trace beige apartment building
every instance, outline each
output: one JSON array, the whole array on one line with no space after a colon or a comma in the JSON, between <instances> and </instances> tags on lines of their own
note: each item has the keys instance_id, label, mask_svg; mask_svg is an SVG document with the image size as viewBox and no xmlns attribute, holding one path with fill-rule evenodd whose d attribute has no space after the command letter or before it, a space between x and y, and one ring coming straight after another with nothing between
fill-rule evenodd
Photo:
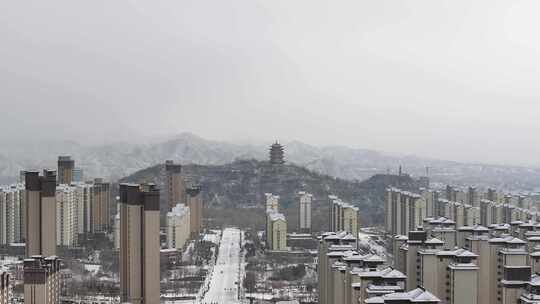
<instances>
[{"instance_id":1,"label":"beige apartment building","mask_svg":"<svg viewBox=\"0 0 540 304\"><path fill-rule=\"evenodd\" d=\"M72 183L73 179L74 160L69 156L59 156L58 159L57 165L58 165L57 169L58 175L58 184L64 184L69 185Z\"/></svg>"},{"instance_id":2,"label":"beige apartment building","mask_svg":"<svg viewBox=\"0 0 540 304\"><path fill-rule=\"evenodd\" d=\"M329 196L331 203L330 209L331 213L329 226L333 232L346 231L352 234L356 239L358 235L358 208L354 206L344 202L340 199L334 196Z\"/></svg>"},{"instance_id":3,"label":"beige apartment building","mask_svg":"<svg viewBox=\"0 0 540 304\"><path fill-rule=\"evenodd\" d=\"M284 251L288 250L286 241L287 235L287 222L284 215L270 209L267 213L267 224L266 235L267 249L273 251Z\"/></svg>"},{"instance_id":4,"label":"beige apartment building","mask_svg":"<svg viewBox=\"0 0 540 304\"><path fill-rule=\"evenodd\" d=\"M120 293L121 301L136 304L142 304L159 303L160 295L160 246L159 235L160 231L159 208L159 190L152 184L141 185L137 184L120 184Z\"/></svg>"},{"instance_id":5,"label":"beige apartment building","mask_svg":"<svg viewBox=\"0 0 540 304\"><path fill-rule=\"evenodd\" d=\"M50 257L45 257L37 255L24 260L24 304L56 304L60 303L60 276L59 272L60 268L60 259L54 256Z\"/></svg>"},{"instance_id":6,"label":"beige apartment building","mask_svg":"<svg viewBox=\"0 0 540 304\"><path fill-rule=\"evenodd\" d=\"M179 203L186 205L187 204L186 189L186 184L184 179L181 173L181 164L176 164L171 160L167 160L165 163L165 168L166 178L165 182L166 186L166 194L167 204L170 210Z\"/></svg>"},{"instance_id":7,"label":"beige apartment building","mask_svg":"<svg viewBox=\"0 0 540 304\"><path fill-rule=\"evenodd\" d=\"M104 182L102 178L95 178L93 184L93 203L91 207L91 231L94 233L104 233L109 231L110 225L110 199L111 195L110 190L110 183Z\"/></svg>"},{"instance_id":8,"label":"beige apartment building","mask_svg":"<svg viewBox=\"0 0 540 304\"><path fill-rule=\"evenodd\" d=\"M191 186L186 189L187 195L187 207L189 208L190 218L190 233L192 238L196 238L202 232L203 224L203 203L201 190L201 186Z\"/></svg>"},{"instance_id":9,"label":"beige apartment building","mask_svg":"<svg viewBox=\"0 0 540 304\"><path fill-rule=\"evenodd\" d=\"M26 239L26 256L29 257L34 255L51 256L56 255L56 247L57 243L56 226L56 173L54 170L44 170L41 177L37 171L29 171L25 172L26 205L26 225L25 229Z\"/></svg>"},{"instance_id":10,"label":"beige apartment building","mask_svg":"<svg viewBox=\"0 0 540 304\"><path fill-rule=\"evenodd\" d=\"M303 191L298 192L299 215L299 228L300 232L305 233L311 233L311 208L313 195Z\"/></svg>"},{"instance_id":11,"label":"beige apartment building","mask_svg":"<svg viewBox=\"0 0 540 304\"><path fill-rule=\"evenodd\" d=\"M0 272L0 304L12 304L11 293L10 275L8 272L2 271L4 272Z\"/></svg>"}]
</instances>

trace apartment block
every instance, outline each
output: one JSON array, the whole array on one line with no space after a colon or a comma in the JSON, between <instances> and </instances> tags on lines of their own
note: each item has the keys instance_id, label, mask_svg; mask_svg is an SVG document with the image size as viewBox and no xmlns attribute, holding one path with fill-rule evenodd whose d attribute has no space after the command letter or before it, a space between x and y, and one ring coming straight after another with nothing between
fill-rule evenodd
<instances>
[{"instance_id":1,"label":"apartment block","mask_svg":"<svg viewBox=\"0 0 540 304\"><path fill-rule=\"evenodd\" d=\"M181 164L175 164L173 160L168 160L165 162L166 186L166 198L169 209L171 209L180 203L185 205L187 203L186 190L186 184L184 179L181 173Z\"/></svg>"},{"instance_id":2,"label":"apartment block","mask_svg":"<svg viewBox=\"0 0 540 304\"><path fill-rule=\"evenodd\" d=\"M61 183L56 189L56 238L57 242L56 245L60 246L71 247L76 246L78 243L77 219L78 220L76 196L75 195L75 188Z\"/></svg>"},{"instance_id":3,"label":"apartment block","mask_svg":"<svg viewBox=\"0 0 540 304\"><path fill-rule=\"evenodd\" d=\"M286 241L287 235L287 222L285 216L282 214L272 210L267 211L266 240L268 250L275 251L287 251L287 245Z\"/></svg>"},{"instance_id":4,"label":"apartment block","mask_svg":"<svg viewBox=\"0 0 540 304\"><path fill-rule=\"evenodd\" d=\"M56 172L53 170L44 170L41 177L37 171L25 171L26 224L25 230L26 238L26 256L40 255L45 256L52 256L56 255L57 236L56 231L57 220L56 219Z\"/></svg>"},{"instance_id":5,"label":"apartment block","mask_svg":"<svg viewBox=\"0 0 540 304\"><path fill-rule=\"evenodd\" d=\"M92 233L104 233L109 231L111 219L110 214L110 200L111 196L110 189L110 184L106 182L101 178L95 178L93 184L93 202L91 206L91 229Z\"/></svg>"},{"instance_id":6,"label":"apartment block","mask_svg":"<svg viewBox=\"0 0 540 304\"><path fill-rule=\"evenodd\" d=\"M36 255L24 260L24 303L35 304L55 304L60 303L60 277L59 273L60 267L60 259L54 256L46 257Z\"/></svg>"},{"instance_id":7,"label":"apartment block","mask_svg":"<svg viewBox=\"0 0 540 304\"><path fill-rule=\"evenodd\" d=\"M24 241L25 192L24 184L16 184L7 186L0 187L0 244L4 245L8 245L12 243L19 243Z\"/></svg>"},{"instance_id":8,"label":"apartment block","mask_svg":"<svg viewBox=\"0 0 540 304\"><path fill-rule=\"evenodd\" d=\"M303 191L298 192L299 217L299 228L300 232L305 233L311 233L311 208L313 195Z\"/></svg>"},{"instance_id":9,"label":"apartment block","mask_svg":"<svg viewBox=\"0 0 540 304\"><path fill-rule=\"evenodd\" d=\"M330 222L331 230L332 232L347 231L357 238L358 232L358 208L350 204L344 202L340 199L334 196L331 196Z\"/></svg>"},{"instance_id":10,"label":"apartment block","mask_svg":"<svg viewBox=\"0 0 540 304\"><path fill-rule=\"evenodd\" d=\"M279 212L279 201L280 197L278 195L274 195L271 193L265 193L266 203L266 211L272 210L278 212Z\"/></svg>"},{"instance_id":11,"label":"apartment block","mask_svg":"<svg viewBox=\"0 0 540 304\"><path fill-rule=\"evenodd\" d=\"M8 272L4 271L0 272L0 304L11 304L12 302L11 292L10 275Z\"/></svg>"},{"instance_id":12,"label":"apartment block","mask_svg":"<svg viewBox=\"0 0 540 304\"><path fill-rule=\"evenodd\" d=\"M72 156L60 156L59 155L57 164L58 180L57 179L58 184L63 184L70 185L73 181L73 171L75 162L74 161L71 157Z\"/></svg>"},{"instance_id":13,"label":"apartment block","mask_svg":"<svg viewBox=\"0 0 540 304\"><path fill-rule=\"evenodd\" d=\"M191 235L190 228L190 211L189 207L179 203L172 210L167 213L166 224L167 248L173 248L182 249L185 244L189 239Z\"/></svg>"},{"instance_id":14,"label":"apartment block","mask_svg":"<svg viewBox=\"0 0 540 304\"><path fill-rule=\"evenodd\" d=\"M187 195L187 206L190 211L190 229L191 237L194 238L198 236L202 232L203 224L203 203L201 190L201 186L191 186L186 189Z\"/></svg>"},{"instance_id":15,"label":"apartment block","mask_svg":"<svg viewBox=\"0 0 540 304\"><path fill-rule=\"evenodd\" d=\"M159 303L160 295L160 266L159 262L160 254L160 245L159 236L160 232L159 207L159 191L154 184L120 184L120 191L120 293L121 301L136 304L142 304Z\"/></svg>"}]
</instances>

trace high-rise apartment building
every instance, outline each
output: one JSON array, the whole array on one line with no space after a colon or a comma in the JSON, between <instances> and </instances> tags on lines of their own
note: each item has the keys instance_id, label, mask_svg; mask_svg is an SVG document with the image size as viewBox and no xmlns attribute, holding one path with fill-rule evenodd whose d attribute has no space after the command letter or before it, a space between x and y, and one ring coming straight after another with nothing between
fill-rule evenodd
<instances>
[{"instance_id":1,"label":"high-rise apartment building","mask_svg":"<svg viewBox=\"0 0 540 304\"><path fill-rule=\"evenodd\" d=\"M45 256L52 256L56 255L56 197L56 172L53 170L44 170L41 177L37 171L28 171L25 173L26 205L26 225L25 229L26 235L26 256L40 255Z\"/></svg>"},{"instance_id":2,"label":"high-rise apartment building","mask_svg":"<svg viewBox=\"0 0 540 304\"><path fill-rule=\"evenodd\" d=\"M48 258L38 255L24 260L24 304L55 304L60 303L60 276L59 272L60 268L60 259L54 256Z\"/></svg>"},{"instance_id":3,"label":"high-rise apartment building","mask_svg":"<svg viewBox=\"0 0 540 304\"><path fill-rule=\"evenodd\" d=\"M422 225L423 221L427 216L427 201L423 196L394 188L389 188L386 193L385 208L385 224L387 232L392 235L407 235L409 231L417 230L415 229Z\"/></svg>"},{"instance_id":4,"label":"high-rise apartment building","mask_svg":"<svg viewBox=\"0 0 540 304\"><path fill-rule=\"evenodd\" d=\"M181 204L177 204L172 210L167 213L166 224L167 248L176 248L181 249L189 239L191 235L190 230L190 211L189 207Z\"/></svg>"},{"instance_id":5,"label":"high-rise apartment building","mask_svg":"<svg viewBox=\"0 0 540 304\"><path fill-rule=\"evenodd\" d=\"M267 221L266 238L267 246L268 250L275 251L283 251L287 250L287 245L286 241L287 233L287 222L284 215L273 210L267 210Z\"/></svg>"},{"instance_id":6,"label":"high-rise apartment building","mask_svg":"<svg viewBox=\"0 0 540 304\"><path fill-rule=\"evenodd\" d=\"M84 182L84 171L82 168L74 167L72 171L72 183L80 183Z\"/></svg>"},{"instance_id":7,"label":"high-rise apartment building","mask_svg":"<svg viewBox=\"0 0 540 304\"><path fill-rule=\"evenodd\" d=\"M4 271L0 272L0 304L10 304L12 303L11 294L10 274L7 272Z\"/></svg>"},{"instance_id":8,"label":"high-rise apartment building","mask_svg":"<svg viewBox=\"0 0 540 304\"><path fill-rule=\"evenodd\" d=\"M135 184L120 184L120 291L121 301L136 304L150 304L159 303L160 295L160 247L159 190L152 184L141 185Z\"/></svg>"},{"instance_id":9,"label":"high-rise apartment building","mask_svg":"<svg viewBox=\"0 0 540 304\"><path fill-rule=\"evenodd\" d=\"M58 165L57 169L58 177L58 184L66 184L68 185L72 183L73 179L74 160L69 156L59 156L58 159L57 165Z\"/></svg>"},{"instance_id":10,"label":"high-rise apartment building","mask_svg":"<svg viewBox=\"0 0 540 304\"><path fill-rule=\"evenodd\" d=\"M86 239L88 234L92 233L92 220L93 212L92 214L93 207L95 203L95 195L94 186L89 183L78 183L73 185L73 189L75 193L76 219L73 221L75 222L77 238L82 241Z\"/></svg>"},{"instance_id":11,"label":"high-rise apartment building","mask_svg":"<svg viewBox=\"0 0 540 304\"><path fill-rule=\"evenodd\" d=\"M299 228L300 232L311 233L311 208L313 195L306 192L302 191L298 193L299 207Z\"/></svg>"},{"instance_id":12,"label":"high-rise apartment building","mask_svg":"<svg viewBox=\"0 0 540 304\"><path fill-rule=\"evenodd\" d=\"M68 247L76 246L78 243L78 232L77 227L78 221L77 206L75 188L64 184L59 184L56 189L56 235L57 245Z\"/></svg>"},{"instance_id":13,"label":"high-rise apartment building","mask_svg":"<svg viewBox=\"0 0 540 304\"><path fill-rule=\"evenodd\" d=\"M357 237L358 233L358 208L344 202L340 199L335 196L328 196L331 201L330 216L330 223L331 231L336 232L342 231L346 231Z\"/></svg>"},{"instance_id":14,"label":"high-rise apartment building","mask_svg":"<svg viewBox=\"0 0 540 304\"><path fill-rule=\"evenodd\" d=\"M196 238L202 231L203 225L202 221L203 217L203 203L201 190L201 186L191 186L186 189L187 195L187 206L190 212L190 229L191 237Z\"/></svg>"},{"instance_id":15,"label":"high-rise apartment building","mask_svg":"<svg viewBox=\"0 0 540 304\"><path fill-rule=\"evenodd\" d=\"M105 182L100 178L94 179L93 188L94 192L93 199L94 199L91 210L92 233L104 233L108 231L110 226L110 195L111 197L110 188L110 184Z\"/></svg>"},{"instance_id":16,"label":"high-rise apartment building","mask_svg":"<svg viewBox=\"0 0 540 304\"><path fill-rule=\"evenodd\" d=\"M9 185L11 186L0 187L0 244L4 245L8 245L12 243L19 243L24 241L24 222L25 190L23 184Z\"/></svg>"},{"instance_id":17,"label":"high-rise apartment building","mask_svg":"<svg viewBox=\"0 0 540 304\"><path fill-rule=\"evenodd\" d=\"M280 196L276 195L274 195L271 193L265 193L266 201L266 211L272 210L278 212L279 212L279 202Z\"/></svg>"},{"instance_id":18,"label":"high-rise apartment building","mask_svg":"<svg viewBox=\"0 0 540 304\"><path fill-rule=\"evenodd\" d=\"M167 160L165 164L165 168L166 178L165 182L166 190L166 197L167 203L169 210L176 206L179 203L186 205L187 201L186 193L186 186L185 181L181 174L181 164L176 164L171 160Z\"/></svg>"}]
</instances>

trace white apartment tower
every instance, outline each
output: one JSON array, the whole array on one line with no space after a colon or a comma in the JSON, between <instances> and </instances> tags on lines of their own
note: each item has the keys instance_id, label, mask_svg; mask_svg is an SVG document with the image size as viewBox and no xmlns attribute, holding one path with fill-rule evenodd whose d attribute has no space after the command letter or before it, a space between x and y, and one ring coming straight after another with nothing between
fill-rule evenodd
<instances>
[{"instance_id":1,"label":"white apartment tower","mask_svg":"<svg viewBox=\"0 0 540 304\"><path fill-rule=\"evenodd\" d=\"M167 213L166 224L167 247L181 249L189 238L191 233L190 228L190 208L180 203L179 203Z\"/></svg>"}]
</instances>

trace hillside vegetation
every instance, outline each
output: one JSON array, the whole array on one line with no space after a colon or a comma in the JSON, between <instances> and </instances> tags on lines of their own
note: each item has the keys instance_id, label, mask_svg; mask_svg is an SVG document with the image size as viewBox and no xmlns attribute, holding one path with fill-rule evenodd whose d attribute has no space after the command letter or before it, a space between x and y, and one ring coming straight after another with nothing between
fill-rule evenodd
<instances>
[{"instance_id":1,"label":"hillside vegetation","mask_svg":"<svg viewBox=\"0 0 540 304\"><path fill-rule=\"evenodd\" d=\"M320 174L296 165L273 166L266 162L254 160L240 160L229 164L213 166L199 165L188 165L183 167L182 171L188 182L200 183L203 189L203 198L206 205L206 211L216 225L223 224L231 224L262 229L264 222L264 215L265 193L270 192L280 196L280 210L287 216L289 229L294 230L297 225L298 208L296 197L297 191L306 191L314 194L313 209L313 225L315 230L322 230L326 229L328 214L328 195L333 194L359 207L361 225L379 225L383 223L383 202L385 189L391 185L413 190L417 188L417 182L408 176L384 175L376 175L364 181L351 181ZM164 165L160 164L137 172L120 180L120 182L153 182L162 186L165 174Z\"/></svg>"}]
</instances>

